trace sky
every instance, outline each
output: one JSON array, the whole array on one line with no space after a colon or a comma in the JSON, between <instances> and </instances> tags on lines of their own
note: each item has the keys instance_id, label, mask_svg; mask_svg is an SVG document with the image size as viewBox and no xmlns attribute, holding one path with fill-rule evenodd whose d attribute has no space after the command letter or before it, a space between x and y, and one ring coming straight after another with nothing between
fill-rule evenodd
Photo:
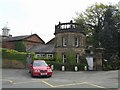
<instances>
[{"instance_id":1,"label":"sky","mask_svg":"<svg viewBox=\"0 0 120 90\"><path fill-rule=\"evenodd\" d=\"M69 22L70 20L74 20L72 19L77 16L76 13L77 12L79 13L83 11L88 7L96 3L110 4L115 5L113 4L118 4L118 3L120 0L0 0L0 34L2 34L2 29L6 24L7 23L7 26L10 30L9 34L13 35L11 36L28 35L34 34L36 33L42 39L46 42L47 42L53 38L54 38L55 26L56 25L60 22L59 21L62 23Z\"/></svg>"}]
</instances>

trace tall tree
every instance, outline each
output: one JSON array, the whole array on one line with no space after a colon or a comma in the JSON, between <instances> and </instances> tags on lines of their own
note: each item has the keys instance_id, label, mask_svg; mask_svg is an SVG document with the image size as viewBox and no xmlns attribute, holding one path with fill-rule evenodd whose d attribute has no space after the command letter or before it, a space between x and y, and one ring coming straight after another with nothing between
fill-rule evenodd
<instances>
[{"instance_id":1,"label":"tall tree","mask_svg":"<svg viewBox=\"0 0 120 90\"><path fill-rule=\"evenodd\" d=\"M100 46L106 49L106 53L115 53L119 52L118 49L119 45L118 44L119 40L118 42L118 31L120 28L120 12L118 11L118 7L115 5L111 5L97 4L97 3L93 5L92 6L87 8L88 9L84 10L86 11L79 14L78 15L74 20L78 23L83 24L86 29L85 31L87 36L87 41L88 45L93 45L94 48L100 47Z\"/></svg>"}]
</instances>

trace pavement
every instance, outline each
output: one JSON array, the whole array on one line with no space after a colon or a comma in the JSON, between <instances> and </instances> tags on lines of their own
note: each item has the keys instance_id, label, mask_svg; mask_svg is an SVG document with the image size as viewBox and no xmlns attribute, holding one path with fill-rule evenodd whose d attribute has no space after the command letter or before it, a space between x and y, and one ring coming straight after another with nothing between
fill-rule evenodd
<instances>
[{"instance_id":1,"label":"pavement","mask_svg":"<svg viewBox=\"0 0 120 90\"><path fill-rule=\"evenodd\" d=\"M2 88L99 88L103 89L112 88L118 88L118 70L112 71L80 71L76 72L72 71L53 71L53 76L49 78L43 77L36 77L32 78L28 72L28 70L24 69L2 69L2 78L0 78L0 81L2 81Z\"/></svg>"}]
</instances>

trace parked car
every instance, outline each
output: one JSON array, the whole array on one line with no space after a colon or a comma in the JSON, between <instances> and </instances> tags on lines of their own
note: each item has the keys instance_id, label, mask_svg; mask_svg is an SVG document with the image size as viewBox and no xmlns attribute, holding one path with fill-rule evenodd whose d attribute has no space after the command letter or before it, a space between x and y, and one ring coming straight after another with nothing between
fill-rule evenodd
<instances>
[{"instance_id":1,"label":"parked car","mask_svg":"<svg viewBox=\"0 0 120 90\"><path fill-rule=\"evenodd\" d=\"M44 76L51 77L52 75L52 70L50 66L51 65L49 65L43 60L33 60L31 64L29 66L29 72L30 72L32 77L35 76Z\"/></svg>"}]
</instances>

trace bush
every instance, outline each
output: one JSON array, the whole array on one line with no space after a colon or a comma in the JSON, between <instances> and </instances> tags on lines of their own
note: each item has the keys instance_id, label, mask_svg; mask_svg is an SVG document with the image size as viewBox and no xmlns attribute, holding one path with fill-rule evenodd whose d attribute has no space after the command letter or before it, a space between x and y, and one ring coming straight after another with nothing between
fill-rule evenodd
<instances>
[{"instance_id":1,"label":"bush","mask_svg":"<svg viewBox=\"0 0 120 90\"><path fill-rule=\"evenodd\" d=\"M40 60L51 61L55 61L54 58L50 58L38 57L37 58L35 57L34 56L33 60Z\"/></svg>"},{"instance_id":2,"label":"bush","mask_svg":"<svg viewBox=\"0 0 120 90\"><path fill-rule=\"evenodd\" d=\"M54 70L60 70L61 71L62 70L62 66L65 66L65 71L74 71L76 69L74 69L76 65L78 67L78 71L83 71L85 66L87 65L85 64L79 64L81 63L75 64L66 64L60 63L53 61L46 61L48 65L49 64L54 66Z\"/></svg>"},{"instance_id":3,"label":"bush","mask_svg":"<svg viewBox=\"0 0 120 90\"><path fill-rule=\"evenodd\" d=\"M6 48L0 48L0 52L2 52L2 61L3 61L3 64L5 60L7 60L7 63L11 62L11 63L15 63L11 65L14 65L14 64L16 65L19 63L22 64L25 66L26 65L26 58L28 54L31 54L33 58L34 57L34 53L19 52L15 50L6 49ZM17 64L15 64L16 62ZM7 65L6 63L5 65ZM13 66L11 66L12 68ZM5 66L4 66L5 67ZM7 66L6 66L7 67Z\"/></svg>"},{"instance_id":4,"label":"bush","mask_svg":"<svg viewBox=\"0 0 120 90\"><path fill-rule=\"evenodd\" d=\"M3 48L2 51L2 59L5 60L3 59L14 60L18 60L22 62L24 65L26 62L26 57L27 53L23 52L19 52L15 50L11 50Z\"/></svg>"},{"instance_id":5,"label":"bush","mask_svg":"<svg viewBox=\"0 0 120 90\"><path fill-rule=\"evenodd\" d=\"M21 69L25 68L25 64L24 66L23 63L17 60L8 60L4 59L2 63L2 67L5 68L10 68Z\"/></svg>"},{"instance_id":6,"label":"bush","mask_svg":"<svg viewBox=\"0 0 120 90\"><path fill-rule=\"evenodd\" d=\"M15 50L19 51L20 52L25 52L26 51L26 47L24 43L25 42L20 41L16 41L18 42L15 42Z\"/></svg>"}]
</instances>

